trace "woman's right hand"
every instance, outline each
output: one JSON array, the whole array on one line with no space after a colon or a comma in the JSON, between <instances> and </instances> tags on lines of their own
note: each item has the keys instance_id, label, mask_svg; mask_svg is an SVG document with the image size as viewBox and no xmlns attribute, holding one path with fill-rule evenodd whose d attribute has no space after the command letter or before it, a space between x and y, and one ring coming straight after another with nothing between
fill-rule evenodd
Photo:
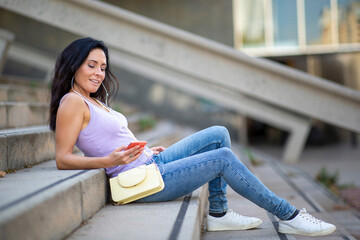
<instances>
[{"instance_id":1,"label":"woman's right hand","mask_svg":"<svg viewBox=\"0 0 360 240\"><path fill-rule=\"evenodd\" d=\"M134 161L140 157L144 150L144 147L136 146L130 149L126 150L127 146L121 146L117 148L112 152L112 153L108 155L110 162L109 162L111 166L124 165L125 165Z\"/></svg>"}]
</instances>

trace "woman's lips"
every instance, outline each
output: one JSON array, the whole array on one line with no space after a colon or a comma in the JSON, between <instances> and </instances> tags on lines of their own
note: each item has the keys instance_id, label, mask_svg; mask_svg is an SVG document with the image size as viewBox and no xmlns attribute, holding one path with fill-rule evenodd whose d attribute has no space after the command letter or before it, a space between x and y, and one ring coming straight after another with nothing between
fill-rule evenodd
<instances>
[{"instance_id":1,"label":"woman's lips","mask_svg":"<svg viewBox=\"0 0 360 240\"><path fill-rule=\"evenodd\" d=\"M98 85L100 84L100 81L98 80L89 79L90 81L91 82Z\"/></svg>"}]
</instances>

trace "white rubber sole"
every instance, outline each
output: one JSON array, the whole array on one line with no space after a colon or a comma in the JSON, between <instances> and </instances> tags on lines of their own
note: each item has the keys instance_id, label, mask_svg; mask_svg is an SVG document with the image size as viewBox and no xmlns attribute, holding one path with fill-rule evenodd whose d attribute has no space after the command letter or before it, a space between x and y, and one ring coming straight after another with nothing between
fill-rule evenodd
<instances>
[{"instance_id":1,"label":"white rubber sole","mask_svg":"<svg viewBox=\"0 0 360 240\"><path fill-rule=\"evenodd\" d=\"M287 227L281 227L279 226L278 232L286 234L296 234L306 236L322 236L327 235L333 233L336 229L336 227L316 232L305 232L300 230Z\"/></svg>"},{"instance_id":2,"label":"white rubber sole","mask_svg":"<svg viewBox=\"0 0 360 240\"><path fill-rule=\"evenodd\" d=\"M212 227L208 225L206 230L209 231L229 231L244 230L248 230L256 227L262 224L263 223L262 219L251 224L246 225L232 226L220 226Z\"/></svg>"}]
</instances>

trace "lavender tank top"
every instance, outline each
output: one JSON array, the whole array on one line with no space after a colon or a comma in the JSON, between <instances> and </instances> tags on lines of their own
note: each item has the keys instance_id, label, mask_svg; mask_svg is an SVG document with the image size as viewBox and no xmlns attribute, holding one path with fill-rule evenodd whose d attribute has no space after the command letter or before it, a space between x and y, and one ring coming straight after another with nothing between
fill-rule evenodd
<instances>
[{"instance_id":1,"label":"lavender tank top","mask_svg":"<svg viewBox=\"0 0 360 240\"><path fill-rule=\"evenodd\" d=\"M90 120L88 124L80 133L76 142L76 146L88 157L103 157L108 155L120 146L125 145L127 146L130 142L136 141L133 135L128 128L128 122L124 115L109 108L110 112L106 111L105 109L101 108L90 101L83 97L84 101L88 105L90 112ZM118 175L119 173L141 165L147 162L152 158L153 152L147 147L145 147L144 153L136 160L128 164L105 168L107 176L111 178ZM63 98L67 95L66 93Z\"/></svg>"}]
</instances>

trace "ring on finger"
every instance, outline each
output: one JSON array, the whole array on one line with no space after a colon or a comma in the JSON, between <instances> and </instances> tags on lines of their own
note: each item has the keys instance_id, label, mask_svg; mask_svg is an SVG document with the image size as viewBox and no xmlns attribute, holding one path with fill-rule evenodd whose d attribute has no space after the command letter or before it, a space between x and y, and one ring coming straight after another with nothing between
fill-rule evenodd
<instances>
[{"instance_id":1,"label":"ring on finger","mask_svg":"<svg viewBox=\"0 0 360 240\"><path fill-rule=\"evenodd\" d=\"M132 153L130 156L131 157L133 157Z\"/></svg>"}]
</instances>

